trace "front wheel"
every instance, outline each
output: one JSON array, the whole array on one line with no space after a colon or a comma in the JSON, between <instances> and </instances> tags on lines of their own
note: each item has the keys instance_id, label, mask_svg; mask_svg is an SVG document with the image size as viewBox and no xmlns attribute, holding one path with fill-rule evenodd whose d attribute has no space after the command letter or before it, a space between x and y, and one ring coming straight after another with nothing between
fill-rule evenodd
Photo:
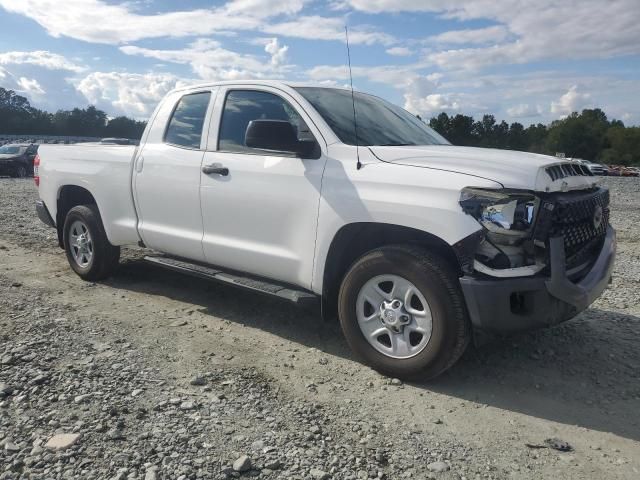
<instances>
[{"instance_id":1,"label":"front wheel","mask_svg":"<svg viewBox=\"0 0 640 480\"><path fill-rule=\"evenodd\" d=\"M339 296L339 313L341 326L347 341L355 353L368 364L382 373L403 379L436 377L454 364L463 353L470 340L470 327L457 275L449 264L441 258L418 247L399 245L380 248L368 253L355 262L343 280Z\"/></svg>"},{"instance_id":2,"label":"front wheel","mask_svg":"<svg viewBox=\"0 0 640 480\"><path fill-rule=\"evenodd\" d=\"M68 212L63 229L63 238L67 259L72 269L84 280L93 281L104 279L110 276L118 264L121 249L110 244L106 235L99 212L96 205L75 206Z\"/></svg>"}]
</instances>

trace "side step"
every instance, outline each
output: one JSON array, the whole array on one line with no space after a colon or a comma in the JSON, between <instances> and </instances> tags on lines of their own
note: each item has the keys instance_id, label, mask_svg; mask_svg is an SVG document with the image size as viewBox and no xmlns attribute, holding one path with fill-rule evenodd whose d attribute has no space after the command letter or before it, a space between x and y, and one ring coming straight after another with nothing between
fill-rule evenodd
<instances>
[{"instance_id":1,"label":"side step","mask_svg":"<svg viewBox=\"0 0 640 480\"><path fill-rule=\"evenodd\" d=\"M311 308L319 305L319 297L311 292L301 290L297 290L287 286L256 279L198 264L169 257L159 256L145 256L144 260L150 263L178 272L209 280L213 280L219 282L273 296L281 298L303 307Z\"/></svg>"}]
</instances>

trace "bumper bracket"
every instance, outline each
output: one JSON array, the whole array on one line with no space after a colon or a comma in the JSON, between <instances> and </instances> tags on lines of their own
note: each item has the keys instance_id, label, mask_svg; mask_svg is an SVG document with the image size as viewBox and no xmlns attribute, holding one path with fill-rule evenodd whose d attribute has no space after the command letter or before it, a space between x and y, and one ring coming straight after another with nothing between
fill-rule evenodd
<instances>
[{"instance_id":1,"label":"bumper bracket","mask_svg":"<svg viewBox=\"0 0 640 480\"><path fill-rule=\"evenodd\" d=\"M573 317L585 309L599 297L609 284L614 266L616 246L616 231L609 225L600 254L587 274L578 282L574 283L568 278L565 266L565 254L562 236L550 239L550 276L539 276L498 279L465 275L460 281L472 324L475 329L493 333L509 333L554 325Z\"/></svg>"}]
</instances>

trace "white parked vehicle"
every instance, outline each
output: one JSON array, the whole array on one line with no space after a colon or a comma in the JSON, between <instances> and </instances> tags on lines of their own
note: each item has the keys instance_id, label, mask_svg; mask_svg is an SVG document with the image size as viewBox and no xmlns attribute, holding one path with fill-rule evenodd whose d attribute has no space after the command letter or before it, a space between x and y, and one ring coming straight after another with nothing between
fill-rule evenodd
<instances>
[{"instance_id":1,"label":"white parked vehicle","mask_svg":"<svg viewBox=\"0 0 640 480\"><path fill-rule=\"evenodd\" d=\"M608 175L609 170L607 166L582 159L573 158L572 161L575 161L587 167L593 175L604 176Z\"/></svg>"},{"instance_id":2,"label":"white parked vehicle","mask_svg":"<svg viewBox=\"0 0 640 480\"><path fill-rule=\"evenodd\" d=\"M471 340L483 332L504 333L557 324L576 315L594 301L610 282L615 253L615 234L609 223L609 191L598 186L587 168L548 156L509 151L454 146L411 114L379 98L356 92L342 89L299 86L279 82L255 81L210 84L171 91L154 111L138 147L113 145L42 146L36 164L36 181L39 185L38 215L57 230L60 246L65 249L71 268L85 280L100 280L114 273L122 245L139 244L161 253L146 258L164 267L256 290L303 304L320 300L324 318L338 317L349 345L362 360L380 371L397 377L435 377L455 363Z\"/></svg>"}]
</instances>

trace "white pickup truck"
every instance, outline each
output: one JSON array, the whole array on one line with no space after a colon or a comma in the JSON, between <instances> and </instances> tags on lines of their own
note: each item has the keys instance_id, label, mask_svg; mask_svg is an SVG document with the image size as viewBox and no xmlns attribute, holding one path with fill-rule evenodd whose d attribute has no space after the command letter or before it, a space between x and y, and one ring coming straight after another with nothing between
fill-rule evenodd
<instances>
[{"instance_id":1,"label":"white pickup truck","mask_svg":"<svg viewBox=\"0 0 640 480\"><path fill-rule=\"evenodd\" d=\"M399 377L434 377L454 364L470 341L485 333L504 333L557 324L584 310L603 292L611 278L616 248L615 233L609 224L609 194L584 166L547 156L509 151L454 146L411 114L375 96L334 88L310 87L270 81L214 83L174 90L157 106L137 147L106 145L43 146L35 163L35 179L39 187L38 216L56 230L73 270L85 280L101 280L115 272L121 246L139 244L153 251L146 259L167 268L244 287L300 303L319 302L325 319L338 317L349 345L362 360L382 372Z\"/></svg>"}]
</instances>

